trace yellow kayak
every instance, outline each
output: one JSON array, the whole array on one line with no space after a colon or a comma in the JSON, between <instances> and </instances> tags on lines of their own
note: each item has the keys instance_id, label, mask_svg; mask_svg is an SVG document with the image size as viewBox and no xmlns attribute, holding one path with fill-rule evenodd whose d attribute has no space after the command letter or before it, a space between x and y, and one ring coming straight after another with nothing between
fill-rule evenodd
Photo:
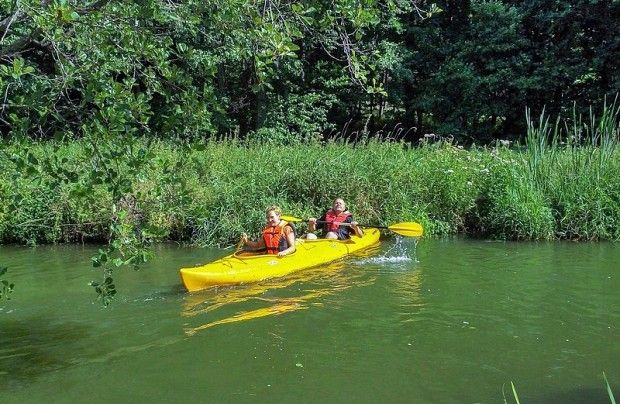
<instances>
[{"instance_id":1,"label":"yellow kayak","mask_svg":"<svg viewBox=\"0 0 620 404\"><path fill-rule=\"evenodd\" d=\"M293 272L331 262L375 244L379 241L380 233L377 228L365 228L363 237L352 236L350 240L334 240L320 239L314 240L296 239L296 252L282 257L263 254L257 255L244 252L238 252L222 258L205 265L191 268L180 268L180 274L183 284L189 292L207 288L216 285L228 285L261 281L267 279L285 276Z\"/></svg>"}]
</instances>

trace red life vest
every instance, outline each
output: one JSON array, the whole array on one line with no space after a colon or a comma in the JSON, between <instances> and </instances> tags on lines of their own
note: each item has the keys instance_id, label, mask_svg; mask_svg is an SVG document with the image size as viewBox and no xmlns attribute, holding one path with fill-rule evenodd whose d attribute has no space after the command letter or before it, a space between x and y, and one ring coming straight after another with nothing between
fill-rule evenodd
<instances>
[{"instance_id":1,"label":"red life vest","mask_svg":"<svg viewBox=\"0 0 620 404\"><path fill-rule=\"evenodd\" d=\"M266 226L263 231L263 240L268 254L275 254L288 248L289 247L287 239L284 230L286 226L292 227L290 224L283 220L276 226Z\"/></svg>"},{"instance_id":2,"label":"red life vest","mask_svg":"<svg viewBox=\"0 0 620 404\"><path fill-rule=\"evenodd\" d=\"M351 216L351 212L345 211L337 215L331 208L330 210L325 213L325 222L329 222L324 224L324 232L336 232L340 225L339 223L344 223L347 218ZM337 221L338 223L333 223Z\"/></svg>"}]
</instances>

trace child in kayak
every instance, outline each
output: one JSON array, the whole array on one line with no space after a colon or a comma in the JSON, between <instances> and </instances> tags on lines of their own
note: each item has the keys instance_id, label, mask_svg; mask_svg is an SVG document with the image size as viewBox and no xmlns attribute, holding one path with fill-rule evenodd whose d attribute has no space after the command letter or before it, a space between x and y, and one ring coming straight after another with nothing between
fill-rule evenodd
<instances>
[{"instance_id":1,"label":"child in kayak","mask_svg":"<svg viewBox=\"0 0 620 404\"><path fill-rule=\"evenodd\" d=\"M241 244L246 245L253 249L264 250L268 254L272 254L282 256L289 254L295 251L295 232L293 226L289 223L280 219L282 213L280 208L276 206L272 206L266 209L266 218L267 222L262 234L262 238L257 241L250 240L245 232L241 236Z\"/></svg>"},{"instance_id":2,"label":"child in kayak","mask_svg":"<svg viewBox=\"0 0 620 404\"><path fill-rule=\"evenodd\" d=\"M352 233L362 238L364 232L359 228L357 222L353 220L351 213L346 208L346 204L342 198L336 198L333 203L332 208L325 212L317 222L322 222L322 228L325 239L335 239L342 240L350 238ZM317 218L310 218L308 221L308 230L311 234L316 230Z\"/></svg>"}]
</instances>

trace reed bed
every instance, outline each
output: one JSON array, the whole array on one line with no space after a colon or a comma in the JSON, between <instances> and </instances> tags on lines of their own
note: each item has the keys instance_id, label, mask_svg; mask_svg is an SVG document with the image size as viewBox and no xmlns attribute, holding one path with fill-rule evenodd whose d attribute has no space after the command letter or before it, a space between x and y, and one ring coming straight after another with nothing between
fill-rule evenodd
<instances>
[{"instance_id":1,"label":"reed bed","mask_svg":"<svg viewBox=\"0 0 620 404\"><path fill-rule=\"evenodd\" d=\"M414 146L397 140L363 139L352 142L342 138L324 143L316 142L285 144L227 139L191 143L156 140L136 140L144 151L145 169L138 170L118 156L115 161L131 179L141 221L160 230L160 238L202 245L226 246L234 244L241 232L258 233L263 224L263 208L276 203L288 214L301 217L318 216L336 196L345 198L359 223L386 224L403 221L418 221L424 225L427 235L436 236L463 234L475 237L523 240L552 239L594 240L619 240L620 213L619 106L615 103L606 106L598 119L593 112L586 123L574 116L570 126L559 120L552 125L543 112L535 123L528 115L529 128L524 145L463 148L447 140L428 138ZM86 180L96 164L84 139L68 142L5 141L0 147L5 156L21 156L27 148L35 159L20 167L17 159L6 158L0 161L0 242L25 244L107 240L111 218L112 197L106 185ZM69 167L75 178L62 182L52 180L58 167Z\"/></svg>"}]
</instances>

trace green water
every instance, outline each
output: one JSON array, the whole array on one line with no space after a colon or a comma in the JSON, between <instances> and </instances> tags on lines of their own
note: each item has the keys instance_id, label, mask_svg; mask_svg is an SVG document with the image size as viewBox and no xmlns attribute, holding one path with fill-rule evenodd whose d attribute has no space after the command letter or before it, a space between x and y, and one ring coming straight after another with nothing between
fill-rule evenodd
<instances>
[{"instance_id":1,"label":"green water","mask_svg":"<svg viewBox=\"0 0 620 404\"><path fill-rule=\"evenodd\" d=\"M402 246L390 237L369 257L359 257L266 283L188 294L182 290L177 269L223 256L227 251L160 246L156 260L139 272L124 270L115 276L119 294L111 307L103 309L87 283L100 275L89 267L95 247L67 246L28 248L0 246L0 266L10 267L5 277L17 285L10 301L0 301L0 403L81 402L413 402L497 402L512 401L510 382L514 381L522 403L609 402L602 376L604 370L618 399L620 395L620 248L617 244L539 243L513 243L460 240L422 240L416 248L409 238Z\"/></svg>"}]
</instances>

